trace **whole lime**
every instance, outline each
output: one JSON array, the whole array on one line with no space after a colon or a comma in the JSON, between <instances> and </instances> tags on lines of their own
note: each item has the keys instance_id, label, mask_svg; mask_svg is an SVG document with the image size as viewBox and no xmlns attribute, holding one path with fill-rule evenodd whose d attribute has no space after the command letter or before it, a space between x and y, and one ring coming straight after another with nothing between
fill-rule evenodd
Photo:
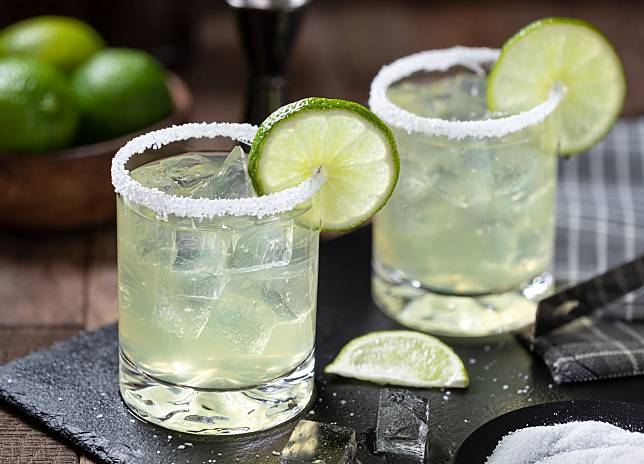
<instances>
[{"instance_id":1,"label":"whole lime","mask_svg":"<svg viewBox=\"0 0 644 464\"><path fill-rule=\"evenodd\" d=\"M29 56L49 63L57 67L65 73L69 73L92 55L105 46L103 39L94 29L87 24L75 18L56 16L40 16L20 21L13 24L0 31L0 55L8 55Z\"/></svg>"},{"instance_id":2,"label":"whole lime","mask_svg":"<svg viewBox=\"0 0 644 464\"><path fill-rule=\"evenodd\" d=\"M18 57L0 58L0 151L11 151L40 152L67 146L71 143L76 133L78 118L78 113L69 83L63 74L53 66L30 58Z\"/></svg>"},{"instance_id":3,"label":"whole lime","mask_svg":"<svg viewBox=\"0 0 644 464\"><path fill-rule=\"evenodd\" d=\"M98 52L72 74L72 88L82 116L81 133L84 141L92 142L112 138L144 128L169 115L172 110L172 104L166 84L166 74L161 65L150 55L142 51L122 48L113 48Z\"/></svg>"}]
</instances>

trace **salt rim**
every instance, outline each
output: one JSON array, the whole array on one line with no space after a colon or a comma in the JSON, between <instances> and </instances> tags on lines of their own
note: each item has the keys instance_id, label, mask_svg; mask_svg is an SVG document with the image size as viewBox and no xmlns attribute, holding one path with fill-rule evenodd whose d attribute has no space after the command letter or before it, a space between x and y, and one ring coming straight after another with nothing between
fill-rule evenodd
<instances>
[{"instance_id":1,"label":"salt rim","mask_svg":"<svg viewBox=\"0 0 644 464\"><path fill-rule=\"evenodd\" d=\"M117 151L112 161L111 170L112 181L116 192L129 201L148 208L155 212L158 217L166 219L171 214L179 217L206 218L211 219L215 216L255 216L259 218L292 210L298 205L310 199L319 189L326 180L325 172L319 171L298 185L287 189L260 197L229 199L213 199L182 197L165 193L158 189L145 187L131 177L125 166L130 158L149 149L156 149L173 142L202 138L226 137L239 142L250 144L258 128L250 124L216 123L190 123L166 128L150 132L132 139Z\"/></svg>"},{"instance_id":2,"label":"salt rim","mask_svg":"<svg viewBox=\"0 0 644 464\"><path fill-rule=\"evenodd\" d=\"M383 66L371 83L369 103L371 110L387 123L404 130L408 133L419 132L435 136L442 136L457 140L468 137L481 138L498 138L518 131L541 122L554 111L564 94L563 87L555 86L546 101L526 111L510 116L494 119L467 121L455 121L436 118L421 117L400 108L386 97L386 89L395 82L419 71L444 71L458 64L479 73L482 69L481 64L497 61L501 50L488 48L478 48L457 46L451 48L423 51L399 59L387 65Z\"/></svg>"}]
</instances>

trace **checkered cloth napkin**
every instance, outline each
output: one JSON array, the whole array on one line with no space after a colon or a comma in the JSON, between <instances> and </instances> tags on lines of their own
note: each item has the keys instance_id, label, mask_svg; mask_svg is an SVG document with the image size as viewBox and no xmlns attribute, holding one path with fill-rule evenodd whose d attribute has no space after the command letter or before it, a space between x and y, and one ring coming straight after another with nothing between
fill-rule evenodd
<instances>
[{"instance_id":1,"label":"checkered cloth napkin","mask_svg":"<svg viewBox=\"0 0 644 464\"><path fill-rule=\"evenodd\" d=\"M588 154L560 161L559 178L555 275L560 287L585 280L644 253L644 117L619 121L609 135ZM599 310L593 315L579 319L535 340L535 351L543 357L557 383L584 381L644 374L644 287Z\"/></svg>"}]
</instances>

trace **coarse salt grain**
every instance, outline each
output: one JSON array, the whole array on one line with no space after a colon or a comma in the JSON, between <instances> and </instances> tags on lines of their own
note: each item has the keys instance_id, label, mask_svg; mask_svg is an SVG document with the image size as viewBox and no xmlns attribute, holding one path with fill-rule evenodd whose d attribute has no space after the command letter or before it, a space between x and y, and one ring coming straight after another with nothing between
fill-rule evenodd
<instances>
[{"instance_id":1,"label":"coarse salt grain","mask_svg":"<svg viewBox=\"0 0 644 464\"><path fill-rule=\"evenodd\" d=\"M512 432L501 439L491 456L486 460L486 464L570 464L592 462L609 464L628 463L642 463L644 454L644 433L630 432L608 423L596 421L585 421L583 422L572 422L547 426L529 427Z\"/></svg>"},{"instance_id":2,"label":"coarse salt grain","mask_svg":"<svg viewBox=\"0 0 644 464\"><path fill-rule=\"evenodd\" d=\"M526 111L514 115L493 119L466 121L457 121L435 118L422 117L402 109L389 100L386 94L387 89L394 83L419 71L444 71L458 64L477 72L482 70L481 65L496 61L500 53L498 49L482 48L458 47L424 51L401 58L387 65L383 66L371 83L369 105L373 112L390 125L404 130L408 133L417 132L432 136L441 136L457 140L471 137L480 139L489 138L499 138L542 122L556 109L564 94L564 89L560 86L555 86L546 101Z\"/></svg>"},{"instance_id":3,"label":"coarse salt grain","mask_svg":"<svg viewBox=\"0 0 644 464\"><path fill-rule=\"evenodd\" d=\"M173 142L202 138L226 137L239 142L250 143L258 128L249 124L227 123L189 123L183 125L170 127L146 133L131 140L118 150L112 161L111 171L112 181L116 192L131 202L148 208L153 211L161 218L166 218L171 215L201 219L227 215L264 217L292 210L298 205L310 199L319 189L326 180L326 176L322 170L312 173L311 177L298 185L281 191L258 197L227 199L213 199L182 197L168 194L158 189L146 187L132 178L125 166L131 157L151 149L158 149Z\"/></svg>"}]
</instances>

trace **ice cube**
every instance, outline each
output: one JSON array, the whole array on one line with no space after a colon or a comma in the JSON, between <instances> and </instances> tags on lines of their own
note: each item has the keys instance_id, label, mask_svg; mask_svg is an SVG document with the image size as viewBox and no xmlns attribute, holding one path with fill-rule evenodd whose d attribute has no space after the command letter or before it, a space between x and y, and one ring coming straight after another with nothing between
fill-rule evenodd
<instances>
[{"instance_id":1,"label":"ice cube","mask_svg":"<svg viewBox=\"0 0 644 464\"><path fill-rule=\"evenodd\" d=\"M291 308L290 302L285 290L286 283L283 281L266 281L262 283L262 291L264 300L274 311L280 320L295 320L298 316L296 312L296 308Z\"/></svg>"},{"instance_id":2,"label":"ice cube","mask_svg":"<svg viewBox=\"0 0 644 464\"><path fill-rule=\"evenodd\" d=\"M537 186L539 169L543 162L542 158L544 155L537 149L524 144L520 150L514 145L510 145L507 147L495 147L492 153L493 159L491 160L494 186L494 196L507 196L514 201L519 201L527 197Z\"/></svg>"},{"instance_id":3,"label":"ice cube","mask_svg":"<svg viewBox=\"0 0 644 464\"><path fill-rule=\"evenodd\" d=\"M310 267L310 262L292 264L274 275L274 271L270 271L270 277L261 281L260 285L263 299L272 309L281 321L292 321L308 313L315 305L314 297L316 293L315 288L316 281L315 274Z\"/></svg>"},{"instance_id":4,"label":"ice cube","mask_svg":"<svg viewBox=\"0 0 644 464\"><path fill-rule=\"evenodd\" d=\"M473 205L487 202L491 196L492 176L487 152L484 148L463 150L445 148L438 152L439 148L437 146L427 173L428 186L451 204L460 208L467 208Z\"/></svg>"},{"instance_id":5,"label":"ice cube","mask_svg":"<svg viewBox=\"0 0 644 464\"><path fill-rule=\"evenodd\" d=\"M451 83L451 88L448 106L449 118L457 120L468 120L479 119L485 116L487 110L486 95L486 79L475 74L465 73L461 73L454 77Z\"/></svg>"},{"instance_id":6,"label":"ice cube","mask_svg":"<svg viewBox=\"0 0 644 464\"><path fill-rule=\"evenodd\" d=\"M126 207L132 211L120 211L117 219L120 239L119 246L123 246L135 252L137 263L154 266L158 265L160 257L159 252L163 248L167 241L172 239L171 233L164 223L155 221L156 214L150 210L132 203L125 202ZM123 239L127 236L127 240ZM149 278L153 276L146 276Z\"/></svg>"},{"instance_id":7,"label":"ice cube","mask_svg":"<svg viewBox=\"0 0 644 464\"><path fill-rule=\"evenodd\" d=\"M172 191L167 193L174 193L179 195L188 193L192 189L201 185L220 171L221 163L221 159L217 157L210 157L195 153L191 153L175 157L162 160L159 165L164 178L171 180L170 187Z\"/></svg>"},{"instance_id":8,"label":"ice cube","mask_svg":"<svg viewBox=\"0 0 644 464\"><path fill-rule=\"evenodd\" d=\"M469 120L481 118L485 115L487 109L486 98L486 78L472 73L461 73L437 80L431 80L421 76L392 85L387 92L388 98L396 105L421 117L439 118L457 120Z\"/></svg>"},{"instance_id":9,"label":"ice cube","mask_svg":"<svg viewBox=\"0 0 644 464\"><path fill-rule=\"evenodd\" d=\"M204 231L176 230L174 234L174 246L171 267L161 267L161 287L173 294L201 298L215 299L219 297L226 281L224 271L230 258L229 243L227 231Z\"/></svg>"},{"instance_id":10,"label":"ice cube","mask_svg":"<svg viewBox=\"0 0 644 464\"><path fill-rule=\"evenodd\" d=\"M156 294L155 301L153 325L158 327L181 338L198 338L208 322L210 313L214 305L214 300L188 297L170 294L162 290Z\"/></svg>"},{"instance_id":11,"label":"ice cube","mask_svg":"<svg viewBox=\"0 0 644 464\"><path fill-rule=\"evenodd\" d=\"M230 256L227 231L185 230L175 230L174 234L173 247L163 248L160 253L161 258L158 267L158 290L155 295L154 324L163 329L180 337L195 338L199 336L208 322L209 316L222 292L228 279L224 271Z\"/></svg>"},{"instance_id":12,"label":"ice cube","mask_svg":"<svg viewBox=\"0 0 644 464\"><path fill-rule=\"evenodd\" d=\"M444 117L447 111L450 94L449 81L445 79L431 82L426 79L420 80L408 80L392 85L387 91L387 97L395 104L401 108L422 117L426 117L437 118Z\"/></svg>"},{"instance_id":13,"label":"ice cube","mask_svg":"<svg viewBox=\"0 0 644 464\"><path fill-rule=\"evenodd\" d=\"M293 220L280 220L276 222L233 230L233 251L229 271L235 273L250 272L288 265L292 257L293 243Z\"/></svg>"},{"instance_id":14,"label":"ice cube","mask_svg":"<svg viewBox=\"0 0 644 464\"><path fill-rule=\"evenodd\" d=\"M216 157L210 157L197 153L187 153L182 155L168 158L141 166L132 171L131 176L145 187L156 188L166 193L181 196L191 196L194 190L211 177L216 175L220 171L221 160Z\"/></svg>"},{"instance_id":15,"label":"ice cube","mask_svg":"<svg viewBox=\"0 0 644 464\"><path fill-rule=\"evenodd\" d=\"M376 432L375 451L379 453L387 453L417 458L419 462L423 462L425 454L428 430L429 408L427 399L417 396L406 390L383 389L380 393Z\"/></svg>"},{"instance_id":16,"label":"ice cube","mask_svg":"<svg viewBox=\"0 0 644 464\"><path fill-rule=\"evenodd\" d=\"M226 341L231 350L240 353L246 353L261 354L269 341L274 327L278 322L276 313L260 298L261 293L258 282L246 279L233 278L228 283L211 314L209 324L215 334Z\"/></svg>"},{"instance_id":17,"label":"ice cube","mask_svg":"<svg viewBox=\"0 0 644 464\"><path fill-rule=\"evenodd\" d=\"M249 176L247 171L248 167L247 155L241 147L236 146L226 158L216 174L207 179L196 188L193 193L196 197L215 199L247 198L256 196Z\"/></svg>"},{"instance_id":18,"label":"ice cube","mask_svg":"<svg viewBox=\"0 0 644 464\"><path fill-rule=\"evenodd\" d=\"M351 464L356 462L357 446L355 432L352 428L315 422L306 420L301 420L294 429L286 445L282 451L279 462L283 464L316 464L320 463L329 464Z\"/></svg>"},{"instance_id":19,"label":"ice cube","mask_svg":"<svg viewBox=\"0 0 644 464\"><path fill-rule=\"evenodd\" d=\"M424 201L431 190L429 184L429 180L422 168L419 164L411 160L405 160L404 164L401 167L401 174L396 193L408 200L416 199L420 202Z\"/></svg>"}]
</instances>

